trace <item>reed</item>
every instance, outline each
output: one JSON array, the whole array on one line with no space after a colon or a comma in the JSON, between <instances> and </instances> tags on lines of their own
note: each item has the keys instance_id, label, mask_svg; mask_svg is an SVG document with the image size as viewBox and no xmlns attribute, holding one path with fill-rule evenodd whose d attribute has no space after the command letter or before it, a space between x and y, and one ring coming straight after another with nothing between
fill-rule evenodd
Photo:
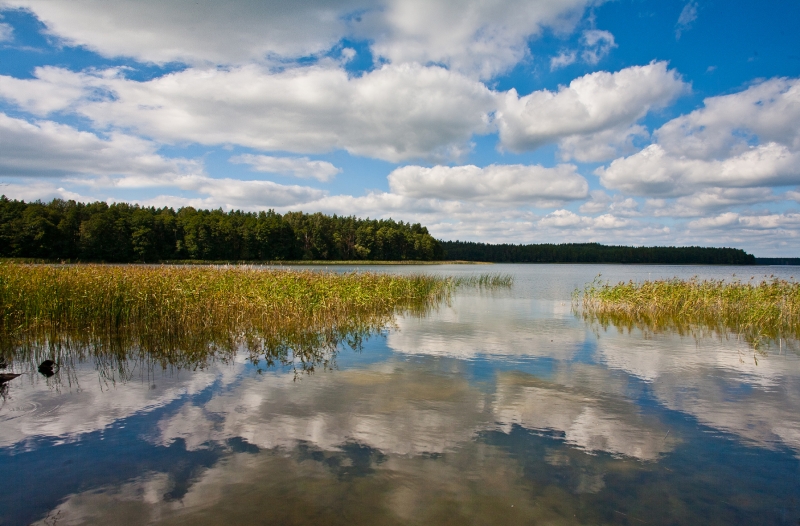
<instances>
[{"instance_id":1,"label":"reed","mask_svg":"<svg viewBox=\"0 0 800 526\"><path fill-rule=\"evenodd\" d=\"M600 282L599 278L575 294L575 303L585 318L605 326L611 324L629 329L635 327L657 331L670 329L683 333L701 330L727 334L732 333L752 343L755 347L784 339L797 340L800 336L800 283L773 278L760 281L690 280L676 279L612 284Z\"/></svg>"},{"instance_id":2,"label":"reed","mask_svg":"<svg viewBox=\"0 0 800 526\"><path fill-rule=\"evenodd\" d=\"M508 274L499 274L485 273L483 274L451 278L452 284L456 287L471 287L495 289L500 288L510 288L513 284L513 276Z\"/></svg>"},{"instance_id":3,"label":"reed","mask_svg":"<svg viewBox=\"0 0 800 526\"><path fill-rule=\"evenodd\" d=\"M422 313L449 296L455 285L453 279L428 275L394 275L365 272L343 274L244 267L61 265L0 264L0 358L9 363L25 361L32 365L45 358L62 363L91 357L124 366L125 361L147 359L166 366L201 368L213 359L225 359L244 347L254 360L266 357L267 363L297 364L305 371L330 364L331 354L341 342L358 348L364 338L386 326L398 312Z\"/></svg>"}]
</instances>

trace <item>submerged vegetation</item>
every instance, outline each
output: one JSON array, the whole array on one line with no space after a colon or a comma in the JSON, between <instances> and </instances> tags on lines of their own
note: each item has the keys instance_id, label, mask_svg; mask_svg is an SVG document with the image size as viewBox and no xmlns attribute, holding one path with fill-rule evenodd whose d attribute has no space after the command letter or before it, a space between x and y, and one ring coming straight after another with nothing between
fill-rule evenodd
<instances>
[{"instance_id":1,"label":"submerged vegetation","mask_svg":"<svg viewBox=\"0 0 800 526\"><path fill-rule=\"evenodd\" d=\"M181 368L205 367L210 360L231 358L239 349L248 351L253 362L265 359L268 365L281 364L311 372L316 366L329 367L339 345L345 343L357 349L365 338L389 325L398 313L423 314L461 286L498 287L511 286L511 277L487 275L466 278L368 273L336 273L266 269L262 267L55 265L0 264L0 362L27 362L30 369L45 358L59 364L93 357L121 370L127 361L143 361Z\"/></svg>"},{"instance_id":2,"label":"submerged vegetation","mask_svg":"<svg viewBox=\"0 0 800 526\"><path fill-rule=\"evenodd\" d=\"M682 334L698 330L713 331L721 335L732 333L750 342L756 347L762 344L800 339L800 283L772 278L760 281L686 280L679 279L621 283L614 285L603 283L598 278L575 295L576 303L585 318L605 326L610 324L627 329L636 328L656 331L676 330Z\"/></svg>"}]
</instances>

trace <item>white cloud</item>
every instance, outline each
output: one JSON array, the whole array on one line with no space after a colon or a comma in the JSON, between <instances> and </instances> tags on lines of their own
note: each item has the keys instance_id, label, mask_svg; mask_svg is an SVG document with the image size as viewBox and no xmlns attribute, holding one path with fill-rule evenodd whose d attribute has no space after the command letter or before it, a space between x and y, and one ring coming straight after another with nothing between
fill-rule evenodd
<instances>
[{"instance_id":1,"label":"white cloud","mask_svg":"<svg viewBox=\"0 0 800 526\"><path fill-rule=\"evenodd\" d=\"M584 46L581 56L582 60L588 64L595 65L613 49L617 47L613 34L607 31L593 29L584 31L581 40Z\"/></svg>"},{"instance_id":2,"label":"white cloud","mask_svg":"<svg viewBox=\"0 0 800 526\"><path fill-rule=\"evenodd\" d=\"M629 126L625 125L615 128L609 128L595 133L579 135L571 135L559 140L559 156L562 161L573 159L582 162L601 162L636 151L635 141L648 139L650 135L646 127L636 124Z\"/></svg>"},{"instance_id":3,"label":"white cloud","mask_svg":"<svg viewBox=\"0 0 800 526\"><path fill-rule=\"evenodd\" d=\"M90 202L100 200L97 197L83 194L68 190L60 184L45 180L27 180L23 184L15 183L3 183L0 187L0 194L5 195L9 198L28 201L34 201L38 200L47 201L54 199L74 200L78 202Z\"/></svg>"},{"instance_id":4,"label":"white cloud","mask_svg":"<svg viewBox=\"0 0 800 526\"><path fill-rule=\"evenodd\" d=\"M489 132L489 114L495 107L497 96L481 83L439 67L424 67L416 65L386 66L357 78L349 78L347 72L332 64L290 69L275 73L254 65L225 69L188 69L144 82L130 81L114 70L91 73L72 73L64 70L36 69L44 78L24 81L0 76L0 94L32 110L45 107L50 111L58 110L48 96L60 85L67 86L60 104L91 119L98 126L122 127L165 142L194 142L202 144L236 144L258 149L316 153L345 148L350 153L396 162L409 159L456 159L469 150L472 134Z\"/></svg>"},{"instance_id":5,"label":"white cloud","mask_svg":"<svg viewBox=\"0 0 800 526\"><path fill-rule=\"evenodd\" d=\"M92 133L80 131L69 126L49 121L32 123L0 113L0 144L4 145L0 152L0 175L20 177L63 176L73 174L98 176L143 175L150 177L168 177L187 174L202 173L203 167L199 162L186 159L170 159L157 154L158 146L152 142L119 133L111 133L108 139L103 139Z\"/></svg>"},{"instance_id":6,"label":"white cloud","mask_svg":"<svg viewBox=\"0 0 800 526\"><path fill-rule=\"evenodd\" d=\"M766 211L758 212L741 212L725 211L712 216L700 218L685 224L681 237L694 244L717 246L723 245L748 247L748 251L760 256L797 256L800 239L800 212L771 213Z\"/></svg>"},{"instance_id":7,"label":"white cloud","mask_svg":"<svg viewBox=\"0 0 800 526\"><path fill-rule=\"evenodd\" d=\"M4 0L4 6L28 8L44 23L50 33L73 45L84 45L106 56L130 56L142 61L162 63L180 61L192 64L236 64L268 58L294 58L322 53L347 36L371 41L373 54L396 64L413 62L444 64L456 71L486 78L508 69L528 54L527 40L540 34L545 27L561 32L571 30L592 0L478 0L456 3L445 0L312 0L301 2L285 2L277 0L234 0L226 2L211 0L173 0L169 2L149 0Z\"/></svg>"},{"instance_id":8,"label":"white cloud","mask_svg":"<svg viewBox=\"0 0 800 526\"><path fill-rule=\"evenodd\" d=\"M191 175L156 176L140 175L116 177L81 178L66 179L66 182L96 189L138 189L169 188L196 193L208 197L178 198L201 202L205 208L212 208L262 210L269 208L298 206L308 202L320 199L327 195L325 191L298 185L283 185L269 181L236 179L230 178L213 178L206 175ZM168 199L173 199L168 196L161 196Z\"/></svg>"},{"instance_id":9,"label":"white cloud","mask_svg":"<svg viewBox=\"0 0 800 526\"><path fill-rule=\"evenodd\" d=\"M702 218L688 223L688 228L704 229L751 230L759 231L764 230L789 229L793 231L793 237L797 237L797 230L800 226L800 214L796 213L749 215L741 214L733 212L726 212L715 216L706 218Z\"/></svg>"},{"instance_id":10,"label":"white cloud","mask_svg":"<svg viewBox=\"0 0 800 526\"><path fill-rule=\"evenodd\" d=\"M577 58L577 51L562 51L556 56L551 58L550 65L551 71L557 70L570 65L576 62Z\"/></svg>"},{"instance_id":11,"label":"white cloud","mask_svg":"<svg viewBox=\"0 0 800 526\"><path fill-rule=\"evenodd\" d=\"M534 165L492 165L482 168L472 165L454 167L440 166L429 168L418 166L407 166L394 170L388 177L391 190L396 194L416 198L433 198L449 200L475 200L483 202L508 203L534 203L542 201L564 201L584 198L588 191L588 182L578 174L574 165L561 165L551 168Z\"/></svg>"},{"instance_id":12,"label":"white cloud","mask_svg":"<svg viewBox=\"0 0 800 526\"><path fill-rule=\"evenodd\" d=\"M695 2L688 2L683 8L676 24L676 39L680 39L683 31L690 29L693 23L697 18L697 14L698 4Z\"/></svg>"},{"instance_id":13,"label":"white cloud","mask_svg":"<svg viewBox=\"0 0 800 526\"><path fill-rule=\"evenodd\" d=\"M119 133L112 133L108 139L61 124L50 121L32 123L0 113L0 143L4 146L0 153L0 175L15 178L58 178L55 183L30 181L23 185L15 184L3 188L3 192L18 198L31 199L60 197L83 200L94 200L69 189L70 185L95 189L131 189L168 187L210 196L216 206L259 208L294 205L323 198L327 193L310 187L283 185L268 181L213 178L205 175L202 163L196 160L165 157L157 153L158 146L152 142Z\"/></svg>"},{"instance_id":14,"label":"white cloud","mask_svg":"<svg viewBox=\"0 0 800 526\"><path fill-rule=\"evenodd\" d=\"M240 164L248 164L256 171L289 175L301 178L313 178L324 182L329 180L342 171L329 162L314 160L304 157L300 158L280 157L261 155L244 154L229 158L229 162Z\"/></svg>"},{"instance_id":15,"label":"white cloud","mask_svg":"<svg viewBox=\"0 0 800 526\"><path fill-rule=\"evenodd\" d=\"M21 79L9 76L0 76L0 97L17 104L23 109L36 115L43 116L56 112L67 110L83 97L91 97L95 89L87 81L85 76L57 67L46 66L35 69L35 78L29 79Z\"/></svg>"},{"instance_id":16,"label":"white cloud","mask_svg":"<svg viewBox=\"0 0 800 526\"><path fill-rule=\"evenodd\" d=\"M13 30L12 26L6 23L0 23L0 42L5 42L13 40Z\"/></svg>"},{"instance_id":17,"label":"white cloud","mask_svg":"<svg viewBox=\"0 0 800 526\"><path fill-rule=\"evenodd\" d=\"M478 0L467 2L453 2L445 0L390 0L382 11L375 10L365 15L364 22L368 26L363 34L374 37L373 52L395 63L415 62L445 64L450 68L479 78L489 78L508 69L528 55L528 39L538 35L545 26L560 31L570 30L579 19L587 5L595 3L589 0Z\"/></svg>"},{"instance_id":18,"label":"white cloud","mask_svg":"<svg viewBox=\"0 0 800 526\"><path fill-rule=\"evenodd\" d=\"M679 198L671 202L661 199L650 199L647 203L647 207L650 213L657 217L694 217L704 215L733 207L773 202L778 201L780 198L774 194L770 188L712 188L702 189L693 194Z\"/></svg>"},{"instance_id":19,"label":"white cloud","mask_svg":"<svg viewBox=\"0 0 800 526\"><path fill-rule=\"evenodd\" d=\"M581 216L567 210L561 209L553 212L547 215L539 221L539 225L546 227L566 228L575 229L615 229L628 228L633 224L630 220L619 218L611 214L606 214L596 217Z\"/></svg>"},{"instance_id":20,"label":"white cloud","mask_svg":"<svg viewBox=\"0 0 800 526\"><path fill-rule=\"evenodd\" d=\"M782 144L795 151L800 151L800 79L776 78L759 83L741 92L723 96L711 97L704 100L704 107L670 121L654 133L657 140L671 155L700 159L719 159L738 154L750 148L754 142Z\"/></svg>"},{"instance_id":21,"label":"white cloud","mask_svg":"<svg viewBox=\"0 0 800 526\"><path fill-rule=\"evenodd\" d=\"M791 199L790 192L781 197L773 193L772 188L800 184L800 79L773 79L754 85L742 92L705 99L703 107L668 122L654 132L655 143L632 155L614 160L608 167L601 167L595 171L604 186L628 194L659 198L678 197L678 200L652 199L648 201L647 211L658 217L693 217L722 212L733 215L717 215L712 221L724 221L737 214L730 209ZM712 224L699 219L692 226L706 228ZM737 221L735 230L744 236L744 223Z\"/></svg>"},{"instance_id":22,"label":"white cloud","mask_svg":"<svg viewBox=\"0 0 800 526\"><path fill-rule=\"evenodd\" d=\"M670 155L660 144L654 144L629 157L614 160L608 168L600 167L595 172L605 187L619 190L629 194L648 196L674 196L689 195L697 189L705 186L724 187L744 187L789 185L800 183L800 153L793 152L783 145L769 143L762 146L753 147L739 154L720 161L712 160L691 159Z\"/></svg>"},{"instance_id":23,"label":"white cloud","mask_svg":"<svg viewBox=\"0 0 800 526\"><path fill-rule=\"evenodd\" d=\"M262 209L285 206L296 206L323 197L326 192L311 188L295 185L281 185L270 181L242 180L226 178L214 178L197 176L184 178L175 182L178 187L184 189L208 195L218 202L224 203L225 208L231 209L238 208L251 208Z\"/></svg>"},{"instance_id":24,"label":"white cloud","mask_svg":"<svg viewBox=\"0 0 800 526\"><path fill-rule=\"evenodd\" d=\"M602 190L594 190L590 191L590 199L579 207L579 212L586 214L593 214L602 212L607 210L612 201L612 197Z\"/></svg>"},{"instance_id":25,"label":"white cloud","mask_svg":"<svg viewBox=\"0 0 800 526\"><path fill-rule=\"evenodd\" d=\"M581 38L581 42L583 49L579 52L575 50L563 50L556 56L551 58L550 63L550 67L551 71L557 70L575 63L580 58L582 62L591 65L595 65L617 47L614 36L609 31L592 29L584 31Z\"/></svg>"},{"instance_id":26,"label":"white cloud","mask_svg":"<svg viewBox=\"0 0 800 526\"><path fill-rule=\"evenodd\" d=\"M502 97L496 119L498 124L502 146L517 152L534 149L562 138L577 135L590 135L610 128L625 129L653 109L666 105L688 89L675 70L668 70L666 62L655 62L645 66L630 67L614 73L596 72L573 80L569 86L561 86L557 92L541 90L522 97L513 89Z\"/></svg>"},{"instance_id":27,"label":"white cloud","mask_svg":"<svg viewBox=\"0 0 800 526\"><path fill-rule=\"evenodd\" d=\"M689 228L711 228L728 227L735 224L738 224L739 220L739 214L732 212L726 212L717 216L699 219L688 224Z\"/></svg>"},{"instance_id":28,"label":"white cloud","mask_svg":"<svg viewBox=\"0 0 800 526\"><path fill-rule=\"evenodd\" d=\"M165 63L175 61L193 63L241 63L270 56L296 57L314 54L327 50L348 32L343 15L369 7L374 3L363 0L309 0L301 2L286 2L279 0L240 0L221 2L214 0L117 0L110 2L103 0L4 0L5 6L30 9L46 25L48 32L73 45L84 45L106 56L128 56L147 62Z\"/></svg>"},{"instance_id":29,"label":"white cloud","mask_svg":"<svg viewBox=\"0 0 800 526\"><path fill-rule=\"evenodd\" d=\"M561 139L562 160L599 161L632 151L634 139L648 135L644 126L632 124L654 107L663 106L688 87L663 62L625 69L615 73L598 72L580 78L555 93L544 90L519 98L515 90L499 95L481 83L440 67L386 66L354 79L333 62L314 66L293 68L274 73L255 65L224 69L192 68L143 82L126 79L121 70L76 73L54 67L36 69L34 79L0 78L0 95L27 110L42 115L60 111L73 111L92 119L97 126L128 129L164 142L194 142L207 145L235 144L267 151L281 150L302 153L320 153L337 149L394 162L417 159L456 160L471 149L470 137L493 130L492 112L500 105L496 118L502 145L517 152Z\"/></svg>"}]
</instances>

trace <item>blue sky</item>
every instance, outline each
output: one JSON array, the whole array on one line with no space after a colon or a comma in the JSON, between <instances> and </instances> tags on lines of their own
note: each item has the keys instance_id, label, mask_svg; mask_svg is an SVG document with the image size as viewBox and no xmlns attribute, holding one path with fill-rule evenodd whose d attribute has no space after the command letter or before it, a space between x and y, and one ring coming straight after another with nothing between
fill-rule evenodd
<instances>
[{"instance_id":1,"label":"blue sky","mask_svg":"<svg viewBox=\"0 0 800 526\"><path fill-rule=\"evenodd\" d=\"M435 1L429 0L228 1L198 0L0 0L0 191L13 198L126 201L155 206L321 212L422 222L439 238L521 243L595 241L614 244L735 246L763 256L800 256L800 42L796 30L800 4L788 1L510 0Z\"/></svg>"}]
</instances>

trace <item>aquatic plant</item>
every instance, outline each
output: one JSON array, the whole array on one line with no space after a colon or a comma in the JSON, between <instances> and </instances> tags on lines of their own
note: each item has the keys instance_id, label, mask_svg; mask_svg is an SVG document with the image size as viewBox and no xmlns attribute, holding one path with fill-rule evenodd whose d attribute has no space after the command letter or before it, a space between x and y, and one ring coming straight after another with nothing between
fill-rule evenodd
<instances>
[{"instance_id":1,"label":"aquatic plant","mask_svg":"<svg viewBox=\"0 0 800 526\"><path fill-rule=\"evenodd\" d=\"M145 358L163 366L204 367L212 359L225 359L244 347L254 360L265 358L268 364L295 364L304 370L330 365L331 353L342 342L357 348L364 338L388 325L399 311L420 313L446 298L455 287L452 279L427 275L395 275L364 272L343 274L236 266L203 267L183 266L36 265L0 264L0 358L10 363L26 361L32 366L46 358L62 363L94 357L124 367L126 360Z\"/></svg>"},{"instance_id":2,"label":"aquatic plant","mask_svg":"<svg viewBox=\"0 0 800 526\"><path fill-rule=\"evenodd\" d=\"M451 278L451 282L453 286L458 287L499 288L508 288L512 286L514 280L512 275L508 274L483 273L478 275L462 276Z\"/></svg>"},{"instance_id":3,"label":"aquatic plant","mask_svg":"<svg viewBox=\"0 0 800 526\"><path fill-rule=\"evenodd\" d=\"M610 324L629 329L635 327L657 331L669 329L684 333L700 330L713 331L719 334L734 334L752 343L755 347L770 342L779 342L785 339L797 340L800 336L800 283L771 277L761 281L691 280L678 279L620 283L613 285L600 281L599 277L580 291L576 291L574 304L586 319L600 324L605 327Z\"/></svg>"}]
</instances>

